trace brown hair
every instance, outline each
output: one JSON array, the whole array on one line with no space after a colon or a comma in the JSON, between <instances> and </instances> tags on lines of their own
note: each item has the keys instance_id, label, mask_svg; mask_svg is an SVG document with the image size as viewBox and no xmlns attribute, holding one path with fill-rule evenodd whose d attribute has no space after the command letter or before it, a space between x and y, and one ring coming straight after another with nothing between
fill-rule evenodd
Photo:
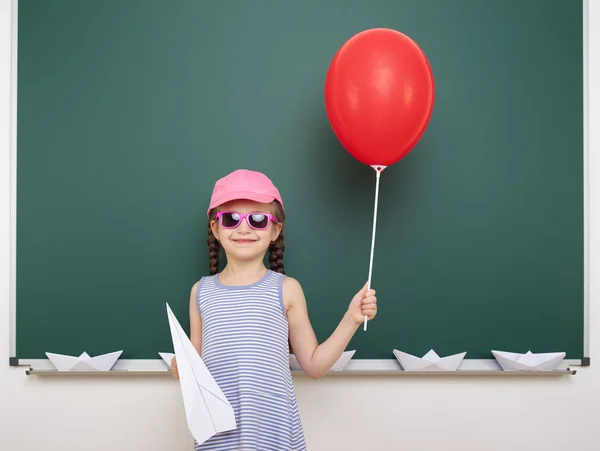
<instances>
[{"instance_id":1,"label":"brown hair","mask_svg":"<svg viewBox=\"0 0 600 451\"><path fill-rule=\"evenodd\" d=\"M215 219L218 208L214 208L209 213L207 242L209 251L209 274L214 275L218 273L219 269L219 256L221 247L219 242L212 233L211 222ZM285 274L283 259L285 247L284 244L283 227L282 230L275 241L270 244L268 257L270 268L273 271ZM271 203L272 207L272 212L279 222L283 225L285 220L285 213L280 203L276 200Z\"/></svg>"}]
</instances>

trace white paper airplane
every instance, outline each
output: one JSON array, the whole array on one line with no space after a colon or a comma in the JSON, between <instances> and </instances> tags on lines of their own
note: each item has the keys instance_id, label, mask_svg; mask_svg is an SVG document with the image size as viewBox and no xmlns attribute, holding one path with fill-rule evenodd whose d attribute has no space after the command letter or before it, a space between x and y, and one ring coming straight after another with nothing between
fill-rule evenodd
<instances>
[{"instance_id":1,"label":"white paper airplane","mask_svg":"<svg viewBox=\"0 0 600 451\"><path fill-rule=\"evenodd\" d=\"M79 356L72 356L45 352L46 355L58 371L109 371L119 358L123 351L122 350L93 357L90 357L85 351Z\"/></svg>"},{"instance_id":2,"label":"white paper airplane","mask_svg":"<svg viewBox=\"0 0 600 451\"><path fill-rule=\"evenodd\" d=\"M342 352L342 354L335 363L329 371L336 372L343 371L355 353L355 350ZM290 368L294 371L303 371L295 355L290 353L289 358L289 362Z\"/></svg>"},{"instance_id":3,"label":"white paper airplane","mask_svg":"<svg viewBox=\"0 0 600 451\"><path fill-rule=\"evenodd\" d=\"M529 350L526 354L508 352L502 351L492 350L492 353L503 370L532 371L543 371L552 370L557 367L567 354L565 352L545 353L532 353Z\"/></svg>"},{"instance_id":4,"label":"white paper airplane","mask_svg":"<svg viewBox=\"0 0 600 451\"><path fill-rule=\"evenodd\" d=\"M421 358L394 349L393 352L402 367L407 371L456 371L456 370L467 353L465 352L440 358L436 352L432 349Z\"/></svg>"},{"instance_id":5,"label":"white paper airplane","mask_svg":"<svg viewBox=\"0 0 600 451\"><path fill-rule=\"evenodd\" d=\"M202 444L211 437L221 432L233 430L237 427L233 408L210 373L201 358L174 315L167 302L167 310L174 351L177 358L177 365L179 377L189 430L198 444Z\"/></svg>"},{"instance_id":6,"label":"white paper airplane","mask_svg":"<svg viewBox=\"0 0 600 451\"><path fill-rule=\"evenodd\" d=\"M171 367L172 358L173 358L175 354L173 353L160 352L158 353L170 369Z\"/></svg>"}]
</instances>

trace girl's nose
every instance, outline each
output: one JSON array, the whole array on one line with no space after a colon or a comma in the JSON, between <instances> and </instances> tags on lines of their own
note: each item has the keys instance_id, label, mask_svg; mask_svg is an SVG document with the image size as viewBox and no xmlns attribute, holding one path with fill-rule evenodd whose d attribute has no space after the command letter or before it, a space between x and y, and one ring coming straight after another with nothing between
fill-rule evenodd
<instances>
[{"instance_id":1,"label":"girl's nose","mask_svg":"<svg viewBox=\"0 0 600 451\"><path fill-rule=\"evenodd\" d=\"M250 233L251 231L251 229L248 224L246 219L243 219L238 227L238 232L241 233Z\"/></svg>"}]
</instances>

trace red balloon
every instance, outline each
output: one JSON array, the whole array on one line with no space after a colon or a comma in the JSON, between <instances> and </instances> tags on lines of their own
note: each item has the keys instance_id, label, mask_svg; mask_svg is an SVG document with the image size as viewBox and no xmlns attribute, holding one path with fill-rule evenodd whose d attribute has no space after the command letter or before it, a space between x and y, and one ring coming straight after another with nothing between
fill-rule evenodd
<instances>
[{"instance_id":1,"label":"red balloon","mask_svg":"<svg viewBox=\"0 0 600 451\"><path fill-rule=\"evenodd\" d=\"M388 166L397 162L409 153L422 136L429 122L432 113L434 100L434 81L431 68L424 53L413 40L400 32L389 29L379 28L364 31L350 38L336 53L327 72L325 87L325 106L333 131L346 150L358 160L368 165Z\"/></svg>"}]
</instances>

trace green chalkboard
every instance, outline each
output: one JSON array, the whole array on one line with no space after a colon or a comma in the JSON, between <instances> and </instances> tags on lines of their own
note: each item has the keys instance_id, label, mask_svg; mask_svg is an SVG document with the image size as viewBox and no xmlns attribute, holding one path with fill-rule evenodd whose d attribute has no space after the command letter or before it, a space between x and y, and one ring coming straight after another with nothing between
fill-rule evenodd
<instances>
[{"instance_id":1,"label":"green chalkboard","mask_svg":"<svg viewBox=\"0 0 600 451\"><path fill-rule=\"evenodd\" d=\"M208 269L205 211L214 180L239 167L267 172L282 192L288 216L285 259L287 273L303 283L315 332L322 341L333 331L352 296L365 283L368 273L375 181L374 171L351 157L334 137L325 113L323 91L327 68L336 50L351 36L370 27L389 27L410 35L427 54L435 76L436 100L430 126L412 153L382 174L373 279L380 306L379 316L349 344L357 359L393 359L393 348L420 355L433 348L440 354L468 351L467 358L492 358L491 348L524 352L565 351L569 359L584 358L584 177L582 4L572 0L376 0L280 1L20 0L18 14L18 80L16 214L16 356L20 359L45 358L44 352L98 354L123 349L122 359L158 359L157 352L172 350L165 307L169 303L187 331L189 289Z\"/></svg>"}]
</instances>

